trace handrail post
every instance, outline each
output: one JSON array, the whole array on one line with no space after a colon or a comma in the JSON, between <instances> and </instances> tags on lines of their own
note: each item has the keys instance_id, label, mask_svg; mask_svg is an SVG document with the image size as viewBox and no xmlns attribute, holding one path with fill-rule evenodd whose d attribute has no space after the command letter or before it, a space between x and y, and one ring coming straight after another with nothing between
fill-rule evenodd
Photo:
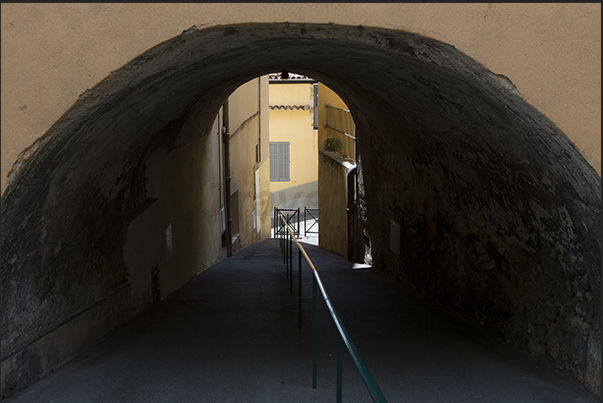
<instances>
[{"instance_id":1,"label":"handrail post","mask_svg":"<svg viewBox=\"0 0 603 403\"><path fill-rule=\"evenodd\" d=\"M343 340L341 334L337 331L337 394L336 399L337 403L342 403L342 360Z\"/></svg>"},{"instance_id":2,"label":"handrail post","mask_svg":"<svg viewBox=\"0 0 603 403\"><path fill-rule=\"evenodd\" d=\"M302 255L301 250L298 246L298 298L299 296L298 303L298 329L302 329Z\"/></svg>"},{"instance_id":3,"label":"handrail post","mask_svg":"<svg viewBox=\"0 0 603 403\"><path fill-rule=\"evenodd\" d=\"M306 214L307 212L307 207L304 207L304 236L307 236L307 226L306 222L307 218Z\"/></svg>"},{"instance_id":4,"label":"handrail post","mask_svg":"<svg viewBox=\"0 0 603 403\"><path fill-rule=\"evenodd\" d=\"M312 378L312 389L317 389L317 291L319 287L331 316L338 330L337 337L337 401L342 402L342 390L343 384L342 380L343 362L342 352L344 343L349 352L353 361L361 376L374 402L387 402L359 353L335 309L327 293L321 278L315 266L308 256L304 248L298 241L295 235L295 231L290 227L289 220L293 216L285 218L279 211L279 214L283 220L283 228L288 229L285 248L288 275L291 274L290 285L290 293L292 293L292 268L293 262L292 257L293 253L292 248L292 243L295 242L298 247L299 294L300 299L299 314L299 325L301 329L301 255L302 253L312 269L313 289L313 347ZM298 220L298 235L300 233Z\"/></svg>"},{"instance_id":5,"label":"handrail post","mask_svg":"<svg viewBox=\"0 0 603 403\"><path fill-rule=\"evenodd\" d=\"M281 257L284 253L283 248L283 240L279 230L280 221L281 219L277 209L275 206L274 217L274 226L275 238L279 239L280 249Z\"/></svg>"},{"instance_id":6,"label":"handrail post","mask_svg":"<svg viewBox=\"0 0 603 403\"><path fill-rule=\"evenodd\" d=\"M312 376L312 389L317 389L317 379L317 281L314 275L312 276L313 280L313 353Z\"/></svg>"},{"instance_id":7,"label":"handrail post","mask_svg":"<svg viewBox=\"0 0 603 403\"><path fill-rule=\"evenodd\" d=\"M293 243L293 234L290 234L289 251L289 270L290 290L290 294L292 294L293 284L292 273L293 257L292 259L293 251L292 245Z\"/></svg>"},{"instance_id":8,"label":"handrail post","mask_svg":"<svg viewBox=\"0 0 603 403\"><path fill-rule=\"evenodd\" d=\"M283 263L286 264L286 254L287 250L286 246L286 233L284 232L281 234L283 249ZM285 220L284 216L285 215L281 214L281 219L283 222L283 231L285 231L286 231Z\"/></svg>"}]
</instances>

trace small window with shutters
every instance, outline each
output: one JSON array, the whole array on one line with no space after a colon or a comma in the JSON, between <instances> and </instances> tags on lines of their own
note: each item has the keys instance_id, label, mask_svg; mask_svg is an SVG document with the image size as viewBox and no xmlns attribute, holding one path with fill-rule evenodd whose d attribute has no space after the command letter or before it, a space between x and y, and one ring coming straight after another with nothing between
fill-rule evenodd
<instances>
[{"instance_id":1,"label":"small window with shutters","mask_svg":"<svg viewBox=\"0 0 603 403\"><path fill-rule=\"evenodd\" d=\"M270 156L270 181L290 181L290 175L289 170L290 164L289 154L290 148L290 142L270 142L269 146Z\"/></svg>"}]
</instances>

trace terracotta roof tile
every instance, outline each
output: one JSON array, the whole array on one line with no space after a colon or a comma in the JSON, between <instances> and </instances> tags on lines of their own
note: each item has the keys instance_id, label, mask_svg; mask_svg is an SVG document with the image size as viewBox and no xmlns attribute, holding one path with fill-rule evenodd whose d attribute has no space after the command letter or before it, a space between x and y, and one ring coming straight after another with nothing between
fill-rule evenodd
<instances>
[{"instance_id":1,"label":"terracotta roof tile","mask_svg":"<svg viewBox=\"0 0 603 403\"><path fill-rule=\"evenodd\" d=\"M309 110L311 106L307 105L271 105L269 106L270 110Z\"/></svg>"}]
</instances>

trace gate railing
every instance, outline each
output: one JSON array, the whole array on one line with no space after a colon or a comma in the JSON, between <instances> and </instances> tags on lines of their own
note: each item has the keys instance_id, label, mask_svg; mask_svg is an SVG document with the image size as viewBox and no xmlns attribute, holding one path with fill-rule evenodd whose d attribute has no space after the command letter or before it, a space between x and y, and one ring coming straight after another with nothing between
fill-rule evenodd
<instances>
[{"instance_id":1,"label":"gate railing","mask_svg":"<svg viewBox=\"0 0 603 403\"><path fill-rule=\"evenodd\" d=\"M293 286L292 273L293 269L292 246L294 242L298 248L298 291L299 295L298 310L298 326L301 330L302 280L301 272L302 254L313 272L313 351L312 374L312 388L316 390L317 356L317 289L320 289L321 293L336 327L338 332L337 337L337 392L336 397L338 403L342 402L342 352L344 343L355 365L358 370L369 393L374 402L386 402L385 398L353 342L341 319L333 306L320 276L315 266L303 247L298 241L295 232L284 215L275 209L275 214L286 230L286 234L281 240L287 275L290 280L290 293L292 293Z\"/></svg>"},{"instance_id":2,"label":"gate railing","mask_svg":"<svg viewBox=\"0 0 603 403\"><path fill-rule=\"evenodd\" d=\"M300 234L300 209L281 209L275 207L273 220L274 224L274 238L284 238L286 234L286 229L284 224L279 221L279 214L285 214L284 220L291 225L294 232L298 237Z\"/></svg>"},{"instance_id":3,"label":"gate railing","mask_svg":"<svg viewBox=\"0 0 603 403\"><path fill-rule=\"evenodd\" d=\"M310 208L304 207L304 236L307 236L308 233L318 233L318 229L312 231L312 228L319 223L318 216L318 209L316 208ZM312 224L309 227L307 226L308 214L312 220Z\"/></svg>"}]
</instances>

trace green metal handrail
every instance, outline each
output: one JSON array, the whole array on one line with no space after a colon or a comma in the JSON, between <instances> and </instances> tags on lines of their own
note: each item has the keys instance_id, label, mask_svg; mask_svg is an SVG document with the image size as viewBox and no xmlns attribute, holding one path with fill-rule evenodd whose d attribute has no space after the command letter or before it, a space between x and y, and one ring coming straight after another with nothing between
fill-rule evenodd
<instances>
[{"instance_id":1,"label":"green metal handrail","mask_svg":"<svg viewBox=\"0 0 603 403\"><path fill-rule=\"evenodd\" d=\"M301 329L301 259L302 253L313 272L313 381L312 388L316 389L317 334L317 315L316 302L317 288L319 288L336 327L338 331L337 354L337 402L342 402L342 344L345 344L350 354L352 359L362 378L366 387L374 402L386 402L385 398L357 349L337 312L334 307L325 288L321 278L315 266L303 247L298 241L293 231L284 216L279 211L278 214L287 228L287 234L284 247L284 251L285 261L287 265L287 276L291 278L290 293L292 290L292 257L292 241L298 246L299 280L299 323L298 325Z\"/></svg>"}]
</instances>

